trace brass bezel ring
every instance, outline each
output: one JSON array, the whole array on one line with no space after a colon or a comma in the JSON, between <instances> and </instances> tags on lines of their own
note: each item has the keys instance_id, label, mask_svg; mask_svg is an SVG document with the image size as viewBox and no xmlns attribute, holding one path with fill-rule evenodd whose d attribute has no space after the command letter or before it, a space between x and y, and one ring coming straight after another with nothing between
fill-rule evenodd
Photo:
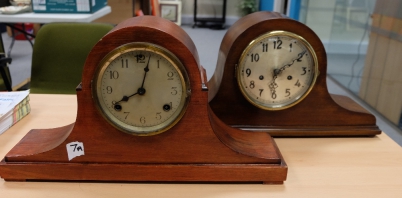
<instances>
[{"instance_id":1,"label":"brass bezel ring","mask_svg":"<svg viewBox=\"0 0 402 198\"><path fill-rule=\"evenodd\" d=\"M168 50L160 46L154 44L142 42L133 42L118 47L110 52L101 60L96 69L92 82L91 87L93 99L96 107L102 116L113 126L119 130L126 133L139 136L149 136L159 134L164 132L176 125L184 115L186 111L190 98L191 91L190 82L186 69L176 56ZM114 60L121 55L138 50L147 51L160 55L170 62L178 72L182 86L182 96L179 108L176 111L171 117L164 122L150 127L135 126L124 123L115 117L109 110L102 100L101 87L101 79L106 69L110 64Z\"/></svg>"},{"instance_id":2,"label":"brass bezel ring","mask_svg":"<svg viewBox=\"0 0 402 198\"><path fill-rule=\"evenodd\" d=\"M310 93L316 82L317 78L319 74L318 65L318 61L317 56L313 48L307 40L300 36L294 33L286 31L276 30L278 31L272 31L263 34L251 41L248 45L243 51L238 62L238 67L236 73L237 83L243 96L253 105L261 109L265 110L274 111L287 109L294 106L299 103ZM256 45L261 41L269 37L275 37L277 36L287 36L297 40L303 43L303 44L307 49L313 58L313 62L314 68L313 72L314 72L311 83L309 87L300 97L296 98L289 103L285 104L277 104L273 105L260 102L250 96L242 85L241 78L242 73L240 67L244 62L247 56L248 51Z\"/></svg>"}]
</instances>

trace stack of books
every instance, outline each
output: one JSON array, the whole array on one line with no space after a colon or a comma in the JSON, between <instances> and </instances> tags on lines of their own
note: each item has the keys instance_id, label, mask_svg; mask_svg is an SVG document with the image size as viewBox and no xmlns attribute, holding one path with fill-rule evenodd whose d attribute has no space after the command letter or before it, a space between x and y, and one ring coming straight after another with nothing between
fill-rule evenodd
<instances>
[{"instance_id":1,"label":"stack of books","mask_svg":"<svg viewBox=\"0 0 402 198\"><path fill-rule=\"evenodd\" d=\"M4 132L24 117L30 112L29 97L29 90L25 91L4 92L0 92L0 134L4 133Z\"/></svg>"}]
</instances>

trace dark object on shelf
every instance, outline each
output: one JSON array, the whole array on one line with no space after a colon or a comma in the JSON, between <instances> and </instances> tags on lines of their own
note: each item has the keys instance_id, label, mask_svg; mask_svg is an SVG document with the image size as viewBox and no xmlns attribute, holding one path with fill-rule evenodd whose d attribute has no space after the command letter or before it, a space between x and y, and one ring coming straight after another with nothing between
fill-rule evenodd
<instances>
[{"instance_id":1,"label":"dark object on shelf","mask_svg":"<svg viewBox=\"0 0 402 198\"><path fill-rule=\"evenodd\" d=\"M226 7L227 1L225 0L223 0L222 13L222 17L220 18L201 18L197 17L197 0L195 0L194 5L194 20L193 29L195 26L202 27L208 27L212 29L223 29L225 28L226 14Z\"/></svg>"},{"instance_id":2,"label":"dark object on shelf","mask_svg":"<svg viewBox=\"0 0 402 198\"><path fill-rule=\"evenodd\" d=\"M140 10L142 11L143 15L151 15L151 8L150 1L148 0L133 0L133 5L132 3L133 9L133 16L136 16L136 13ZM138 6L138 8L135 7Z\"/></svg>"}]
</instances>

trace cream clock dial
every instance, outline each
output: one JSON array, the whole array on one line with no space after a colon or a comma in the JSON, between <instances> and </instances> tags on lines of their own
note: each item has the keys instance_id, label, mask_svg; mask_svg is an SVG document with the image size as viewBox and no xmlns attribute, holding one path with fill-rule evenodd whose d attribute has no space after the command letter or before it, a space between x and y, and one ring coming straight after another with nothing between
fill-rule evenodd
<instances>
[{"instance_id":1,"label":"cream clock dial","mask_svg":"<svg viewBox=\"0 0 402 198\"><path fill-rule=\"evenodd\" d=\"M242 54L237 67L237 78L238 84L242 93L249 102L262 109L269 110L280 110L288 108L295 105L308 95L316 80L318 73L317 57L309 43L301 37L293 33L284 31L272 31L258 37L249 44Z\"/></svg>"},{"instance_id":2,"label":"cream clock dial","mask_svg":"<svg viewBox=\"0 0 402 198\"><path fill-rule=\"evenodd\" d=\"M124 132L136 135L154 135L165 131L177 123L184 114L190 94L190 89L188 77L184 67L174 55L162 47L146 43L131 43L122 46L109 53L102 61L95 75L93 90L95 98L98 108L106 119L116 127Z\"/></svg>"}]
</instances>

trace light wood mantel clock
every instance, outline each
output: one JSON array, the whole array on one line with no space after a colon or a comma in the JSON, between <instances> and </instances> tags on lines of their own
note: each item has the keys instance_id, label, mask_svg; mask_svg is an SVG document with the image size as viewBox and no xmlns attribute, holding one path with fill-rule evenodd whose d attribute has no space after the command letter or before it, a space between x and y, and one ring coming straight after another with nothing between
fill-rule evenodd
<instances>
[{"instance_id":1,"label":"light wood mantel clock","mask_svg":"<svg viewBox=\"0 0 402 198\"><path fill-rule=\"evenodd\" d=\"M92 49L85 63L81 84L77 88L78 109L76 122L70 125L53 129L32 129L4 158L0 164L0 176L8 181L53 180L86 181L134 181L157 182L250 182L283 183L287 175L287 167L275 143L268 133L253 133L229 127L217 118L208 107L208 90L201 88L206 81L205 70L200 66L196 48L189 36L177 25L167 20L151 16L144 16L129 19L119 24L99 41Z\"/></svg>"},{"instance_id":2,"label":"light wood mantel clock","mask_svg":"<svg viewBox=\"0 0 402 198\"><path fill-rule=\"evenodd\" d=\"M382 133L376 125L374 116L347 97L329 94L326 83L327 62L325 49L317 35L305 25L278 13L270 12L258 12L246 16L235 23L228 31L222 40L215 72L208 84L209 88L209 104L214 113L226 124L239 128L252 131L263 131L268 132L273 136L370 136Z\"/></svg>"}]
</instances>

